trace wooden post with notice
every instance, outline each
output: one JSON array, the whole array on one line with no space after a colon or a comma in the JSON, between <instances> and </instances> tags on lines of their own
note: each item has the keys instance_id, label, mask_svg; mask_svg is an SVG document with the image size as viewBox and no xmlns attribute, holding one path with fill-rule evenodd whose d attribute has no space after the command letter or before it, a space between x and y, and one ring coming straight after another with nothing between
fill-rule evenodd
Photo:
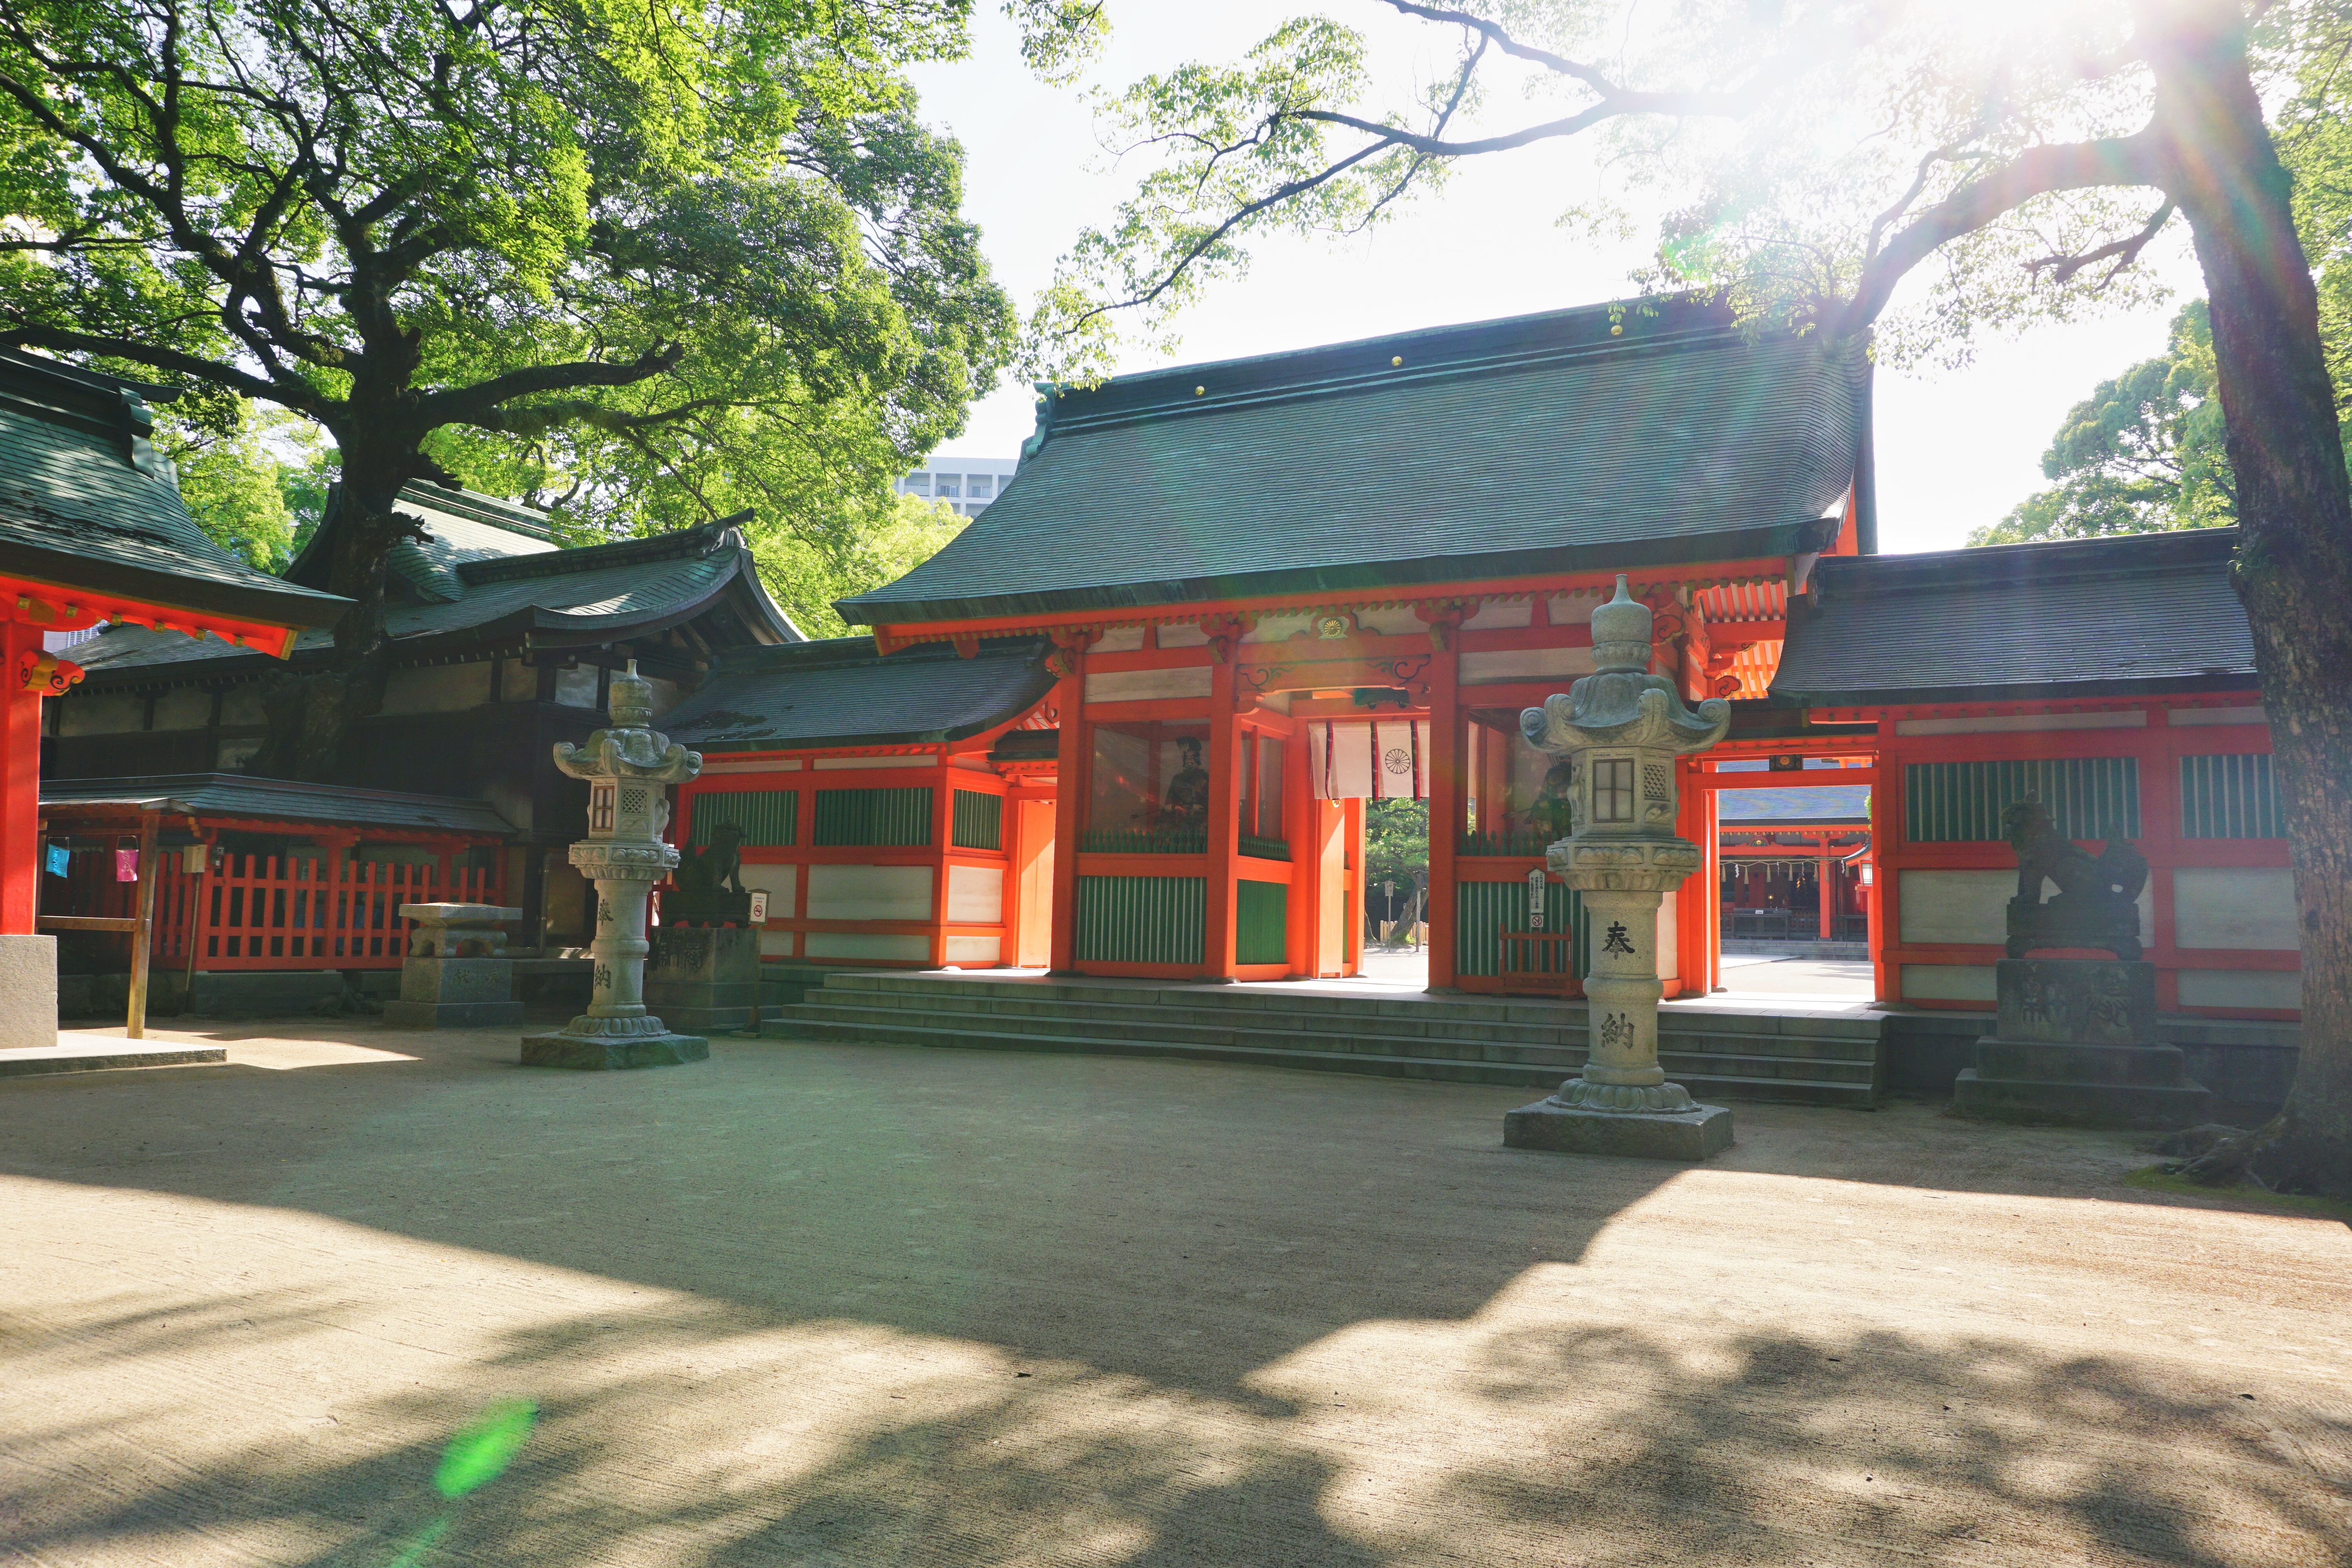
<instances>
[{"instance_id":1,"label":"wooden post with notice","mask_svg":"<svg viewBox=\"0 0 2352 1568\"><path fill-rule=\"evenodd\" d=\"M135 925L132 930L126 1034L131 1039L143 1038L148 994L157 866L157 816L151 812L142 816L136 868L137 882Z\"/></svg>"}]
</instances>

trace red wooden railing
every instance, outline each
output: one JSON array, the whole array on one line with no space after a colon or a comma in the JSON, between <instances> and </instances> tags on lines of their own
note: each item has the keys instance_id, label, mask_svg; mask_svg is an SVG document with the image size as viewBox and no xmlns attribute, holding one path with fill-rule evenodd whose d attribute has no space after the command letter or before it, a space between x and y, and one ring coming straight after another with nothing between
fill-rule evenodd
<instances>
[{"instance_id":1,"label":"red wooden railing","mask_svg":"<svg viewBox=\"0 0 2352 1568\"><path fill-rule=\"evenodd\" d=\"M205 970L398 968L404 954L408 925L396 912L403 903L435 901L500 902L500 870L453 866L446 887L435 864L354 861L324 852L285 858L226 854L208 871L189 874L169 851L158 858L151 954L157 966L187 967L193 942L195 968ZM136 883L116 882L111 852L75 852L62 898L53 892L45 913L120 916L135 912Z\"/></svg>"}]
</instances>

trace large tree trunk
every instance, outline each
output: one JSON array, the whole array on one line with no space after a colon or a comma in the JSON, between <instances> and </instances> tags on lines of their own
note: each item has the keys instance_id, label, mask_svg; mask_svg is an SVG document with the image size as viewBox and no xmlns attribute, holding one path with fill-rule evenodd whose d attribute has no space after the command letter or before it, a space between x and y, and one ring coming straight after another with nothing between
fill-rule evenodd
<instances>
[{"instance_id":1,"label":"large tree trunk","mask_svg":"<svg viewBox=\"0 0 2352 1568\"><path fill-rule=\"evenodd\" d=\"M2275 776L2290 845L2301 934L2303 1026L2300 1064L2283 1113L2252 1138L2228 1144L2192 1170L2217 1180L2248 1170L2273 1187L2352 1196L2352 499L2319 332L2314 284L2294 226L2289 177L2275 154L2248 70L2244 24L2232 0L2155 0L2146 8L2158 93L2156 121L2169 139L2174 195L2189 222L2209 291L2214 348L2243 537L2232 576L2252 626L2257 669L2273 736Z\"/></svg>"},{"instance_id":2,"label":"large tree trunk","mask_svg":"<svg viewBox=\"0 0 2352 1568\"><path fill-rule=\"evenodd\" d=\"M387 563L393 545L416 532L415 525L394 515L395 499L417 463L414 451L370 450L364 443L345 438L341 442L341 477L328 589L354 601L334 628L333 655L325 671L280 679L264 696L268 731L262 747L247 765L249 773L314 782L366 782L344 778L350 743L360 721L381 711L390 668L390 651L384 630Z\"/></svg>"}]
</instances>

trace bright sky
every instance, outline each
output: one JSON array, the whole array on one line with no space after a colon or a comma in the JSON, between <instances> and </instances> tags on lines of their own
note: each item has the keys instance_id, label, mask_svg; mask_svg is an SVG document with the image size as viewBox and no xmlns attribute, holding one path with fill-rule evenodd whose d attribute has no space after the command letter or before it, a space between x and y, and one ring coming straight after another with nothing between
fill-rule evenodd
<instances>
[{"instance_id":1,"label":"bright sky","mask_svg":"<svg viewBox=\"0 0 2352 1568\"><path fill-rule=\"evenodd\" d=\"M1248 279L1213 289L1182 321L1178 363L1225 358L1603 300L1632 292L1627 274L1647 258L1648 232L1622 246L1597 245L1555 226L1560 210L1597 189L1593 165L1583 147L1568 145L1469 162L1439 198L1421 202L1373 236L1340 245L1312 238L1261 242ZM1967 369L1879 374L1877 403L1882 548L1895 552L1954 547L2043 484L2039 460L2065 410L2103 379L2160 350L2174 304L2067 326L2035 324L2018 341L1983 344ZM971 60L916 70L926 121L952 130L968 152L965 210L982 226L985 254L1024 312L1078 231L1106 219L1130 184L1097 146L1092 118L1076 90L1045 87L1025 71L1011 25L982 0ZM1114 47L1094 79L1115 87L1186 58L1234 58L1286 12L1257 0L1166 0L1118 9ZM969 430L942 449L946 455L1012 458L1034 425L1030 392L1009 386L974 405ZM1330 14L1399 40L1437 39L1438 32L1384 19L1368 0L1331 0ZM1140 348L1120 368L1136 371L1172 363ZM2176 259L2167 272L2195 292L2194 269ZM1425 50L1416 68L1433 71L1444 59Z\"/></svg>"}]
</instances>

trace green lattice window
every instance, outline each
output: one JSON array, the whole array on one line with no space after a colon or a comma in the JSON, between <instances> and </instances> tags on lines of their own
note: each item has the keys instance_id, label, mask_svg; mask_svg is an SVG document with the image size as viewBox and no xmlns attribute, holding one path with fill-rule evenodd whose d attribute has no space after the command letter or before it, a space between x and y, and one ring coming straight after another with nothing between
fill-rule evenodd
<instances>
[{"instance_id":1,"label":"green lattice window","mask_svg":"<svg viewBox=\"0 0 2352 1568\"><path fill-rule=\"evenodd\" d=\"M1506 832L1465 832L1457 838L1457 854L1468 857L1507 858L1543 857L1551 838L1538 830Z\"/></svg>"},{"instance_id":2,"label":"green lattice window","mask_svg":"<svg viewBox=\"0 0 2352 1568\"><path fill-rule=\"evenodd\" d=\"M1249 834L1243 834L1238 837L1237 848L1239 855L1271 860L1288 861L1291 858L1290 849L1286 841L1279 837L1270 837Z\"/></svg>"},{"instance_id":3,"label":"green lattice window","mask_svg":"<svg viewBox=\"0 0 2352 1568\"><path fill-rule=\"evenodd\" d=\"M931 843L932 787L821 789L816 793L813 842L819 847L929 847Z\"/></svg>"},{"instance_id":4,"label":"green lattice window","mask_svg":"<svg viewBox=\"0 0 2352 1568\"><path fill-rule=\"evenodd\" d=\"M1121 963L1200 965L1204 953L1205 879L1181 877L1079 877L1074 937L1077 959Z\"/></svg>"},{"instance_id":5,"label":"green lattice window","mask_svg":"<svg viewBox=\"0 0 2352 1568\"><path fill-rule=\"evenodd\" d=\"M1912 843L1994 841L2002 837L2001 820L2005 808L2033 792L2050 811L2062 835L2074 839L2101 839L2116 835L2137 838L2141 833L2137 758L2095 758L1916 763L1906 765L1906 834Z\"/></svg>"},{"instance_id":6,"label":"green lattice window","mask_svg":"<svg viewBox=\"0 0 2352 1568\"><path fill-rule=\"evenodd\" d=\"M1528 885L1524 879L1505 882L1465 881L1456 883L1456 970L1460 974L1494 977L1500 973L1504 932L1530 931ZM1587 920L1580 894L1556 881L1547 881L1544 930L1571 933L1569 948L1575 974L1584 973Z\"/></svg>"},{"instance_id":7,"label":"green lattice window","mask_svg":"<svg viewBox=\"0 0 2352 1568\"><path fill-rule=\"evenodd\" d=\"M2270 753L2187 755L2180 758L2182 837L2191 838L2283 838L2284 835Z\"/></svg>"},{"instance_id":8,"label":"green lattice window","mask_svg":"<svg viewBox=\"0 0 2352 1568\"><path fill-rule=\"evenodd\" d=\"M992 793L956 789L951 805L951 846L958 847L993 850L1003 849L1003 797Z\"/></svg>"},{"instance_id":9,"label":"green lattice window","mask_svg":"<svg viewBox=\"0 0 2352 1568\"><path fill-rule=\"evenodd\" d=\"M1171 828L1155 830L1137 828L1089 828L1081 835L1081 852L1108 854L1206 854L1206 828Z\"/></svg>"},{"instance_id":10,"label":"green lattice window","mask_svg":"<svg viewBox=\"0 0 2352 1568\"><path fill-rule=\"evenodd\" d=\"M741 831L741 843L748 847L789 847L796 844L798 791L793 790L698 792L692 799L690 844L697 848L707 846L719 825L733 825Z\"/></svg>"},{"instance_id":11,"label":"green lattice window","mask_svg":"<svg viewBox=\"0 0 2352 1568\"><path fill-rule=\"evenodd\" d=\"M1244 879L1238 882L1235 937L1235 960L1238 964L1279 964L1287 961L1286 884Z\"/></svg>"}]
</instances>

